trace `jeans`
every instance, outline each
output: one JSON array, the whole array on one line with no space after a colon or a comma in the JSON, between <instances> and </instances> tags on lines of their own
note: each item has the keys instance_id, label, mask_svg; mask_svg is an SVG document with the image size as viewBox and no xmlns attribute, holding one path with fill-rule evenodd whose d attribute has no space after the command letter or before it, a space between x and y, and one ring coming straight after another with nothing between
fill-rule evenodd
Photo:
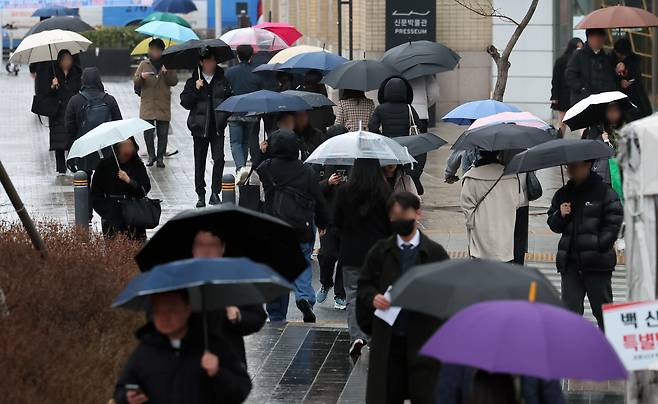
<instances>
[{"instance_id":1,"label":"jeans","mask_svg":"<svg viewBox=\"0 0 658 404\"><path fill-rule=\"evenodd\" d=\"M219 194L221 189L221 182L223 174L224 164L224 135L222 133L208 137L193 137L194 147L195 183L195 187L197 195L205 195L205 188L206 186L205 179L206 160L209 146L211 150L211 155L213 162L211 189L212 193Z\"/></svg>"},{"instance_id":2,"label":"jeans","mask_svg":"<svg viewBox=\"0 0 658 404\"><path fill-rule=\"evenodd\" d=\"M155 128L144 132L144 138L146 145L149 158L150 161L162 161L166 152L167 146L169 127L169 121L151 120L147 121L156 127ZM157 154L154 143L154 139L157 132L157 139L158 137L157 146Z\"/></svg>"},{"instance_id":3,"label":"jeans","mask_svg":"<svg viewBox=\"0 0 658 404\"><path fill-rule=\"evenodd\" d=\"M364 342L368 340L367 336L360 328L357 321L356 311L357 286L361 268L348 266L343 266L343 283L346 295L346 306L348 327L351 343L357 339L362 339Z\"/></svg>"},{"instance_id":4,"label":"jeans","mask_svg":"<svg viewBox=\"0 0 658 404\"><path fill-rule=\"evenodd\" d=\"M597 321L599 327L602 331L604 328L602 312L602 305L612 303L613 299L612 290L612 271L579 271L576 267L568 266L561 274L562 301L568 309L578 314L583 315L584 311L584 299L587 294L593 314Z\"/></svg>"},{"instance_id":5,"label":"jeans","mask_svg":"<svg viewBox=\"0 0 658 404\"><path fill-rule=\"evenodd\" d=\"M294 282L294 287L295 301L304 300L308 301L312 307L315 303L315 292L312 285L312 254L314 243L314 239L310 242L300 244L301 249L303 254L306 259L308 266L298 277ZM289 303L289 294L266 304L266 310L271 321L285 321L286 319Z\"/></svg>"},{"instance_id":6,"label":"jeans","mask_svg":"<svg viewBox=\"0 0 658 404\"><path fill-rule=\"evenodd\" d=\"M65 150L55 150L56 170L59 173L66 173L66 167Z\"/></svg>"},{"instance_id":7,"label":"jeans","mask_svg":"<svg viewBox=\"0 0 658 404\"><path fill-rule=\"evenodd\" d=\"M318 256L318 260L320 268L320 282L327 290L333 286L335 298L340 298L345 299L345 290L343 286L343 279L342 266L339 260L338 250L339 248L339 238L337 229L334 227L328 227L325 235L320 237L320 250ZM335 274L335 282L334 279L334 272Z\"/></svg>"},{"instance_id":8,"label":"jeans","mask_svg":"<svg viewBox=\"0 0 658 404\"><path fill-rule=\"evenodd\" d=\"M248 121L229 121L229 130L231 150L232 154L237 170L245 166L248 160L249 152L251 152L252 162L254 165L260 158L260 154L258 138L259 121L254 122Z\"/></svg>"}]
</instances>

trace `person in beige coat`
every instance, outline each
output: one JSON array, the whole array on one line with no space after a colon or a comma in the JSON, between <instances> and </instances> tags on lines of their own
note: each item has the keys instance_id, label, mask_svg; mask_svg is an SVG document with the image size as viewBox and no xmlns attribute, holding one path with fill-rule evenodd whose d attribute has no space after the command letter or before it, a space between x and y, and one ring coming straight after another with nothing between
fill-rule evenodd
<instances>
[{"instance_id":1,"label":"person in beige coat","mask_svg":"<svg viewBox=\"0 0 658 404\"><path fill-rule=\"evenodd\" d=\"M461 196L461 206L465 216L468 242L469 246L469 254L472 258L487 259L508 262L514 260L514 235L516 212L521 203L522 196L519 178L515 175L503 176L504 166L498 161L498 152L481 152L481 157L475 165L464 176L463 186Z\"/></svg>"},{"instance_id":2,"label":"person in beige coat","mask_svg":"<svg viewBox=\"0 0 658 404\"><path fill-rule=\"evenodd\" d=\"M143 133L148 153L148 161L146 165L150 167L157 162L157 167L164 168L163 160L167 147L167 142L171 112L170 102L171 98L171 88L179 82L176 72L167 70L163 65L161 59L165 44L161 39L155 38L149 42L149 58L139 64L134 77L134 86L141 99L140 108L140 118L153 124L156 128ZM156 132L158 140L156 151L154 143Z\"/></svg>"}]
</instances>

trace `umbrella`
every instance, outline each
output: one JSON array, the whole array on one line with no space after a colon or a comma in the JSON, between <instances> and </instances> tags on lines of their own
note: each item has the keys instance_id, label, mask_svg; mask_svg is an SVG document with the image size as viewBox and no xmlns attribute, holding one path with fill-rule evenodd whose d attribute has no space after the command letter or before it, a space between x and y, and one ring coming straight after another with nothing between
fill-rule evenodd
<instances>
[{"instance_id":1,"label":"umbrella","mask_svg":"<svg viewBox=\"0 0 658 404\"><path fill-rule=\"evenodd\" d=\"M156 0L152 5L153 10L162 12L177 13L186 14L193 11L197 10L196 6L192 0Z\"/></svg>"},{"instance_id":2,"label":"umbrella","mask_svg":"<svg viewBox=\"0 0 658 404\"><path fill-rule=\"evenodd\" d=\"M191 29L172 22L160 21L151 21L135 29L138 32L150 36L158 37L178 42L184 42L190 40L199 40L198 36Z\"/></svg>"},{"instance_id":3,"label":"umbrella","mask_svg":"<svg viewBox=\"0 0 658 404\"><path fill-rule=\"evenodd\" d=\"M143 25L149 22L156 21L172 22L187 28L192 28L189 22L180 16L178 15L166 12L161 12L157 11L150 14L140 22L140 25Z\"/></svg>"},{"instance_id":4,"label":"umbrella","mask_svg":"<svg viewBox=\"0 0 658 404\"><path fill-rule=\"evenodd\" d=\"M418 156L441 147L448 142L438 136L431 133L423 133L418 135L395 137L393 139L408 149L409 153L413 156Z\"/></svg>"},{"instance_id":5,"label":"umbrella","mask_svg":"<svg viewBox=\"0 0 658 404\"><path fill-rule=\"evenodd\" d=\"M593 160L603 158L608 158L614 156L614 150L609 146L602 142L594 140L568 139L556 139L533 147L514 156L506 166L504 174L509 174L534 171L545 168L559 166L580 161Z\"/></svg>"},{"instance_id":6,"label":"umbrella","mask_svg":"<svg viewBox=\"0 0 658 404\"><path fill-rule=\"evenodd\" d=\"M258 28L248 27L250 28L241 28L232 30L227 32L219 38L229 45L232 49L236 49L239 45L251 45L255 51L267 50L268 51L275 51L287 48L288 44L283 39L272 32Z\"/></svg>"},{"instance_id":7,"label":"umbrella","mask_svg":"<svg viewBox=\"0 0 658 404\"><path fill-rule=\"evenodd\" d=\"M280 37L289 45L291 45L297 40L303 36L297 29L295 26L287 23L277 22L265 22L260 24L253 26L253 28L258 28L267 30L274 33Z\"/></svg>"},{"instance_id":8,"label":"umbrella","mask_svg":"<svg viewBox=\"0 0 658 404\"><path fill-rule=\"evenodd\" d=\"M379 159L381 165L404 164L415 163L416 161L409 153L406 148L391 138L365 131L359 131L357 132L351 132L335 136L325 141L312 152L305 162L308 163L324 165L353 165L355 159Z\"/></svg>"},{"instance_id":9,"label":"umbrella","mask_svg":"<svg viewBox=\"0 0 658 404\"><path fill-rule=\"evenodd\" d=\"M45 8L40 8L34 11L32 15L33 17L37 17L46 18L58 16L75 16L79 15L79 8L57 7L43 7Z\"/></svg>"},{"instance_id":10,"label":"umbrella","mask_svg":"<svg viewBox=\"0 0 658 404\"><path fill-rule=\"evenodd\" d=\"M43 20L33 26L27 31L26 36L45 31L53 30L57 29L79 33L87 31L94 31L94 28L82 20L78 17L68 16L64 16L60 17L54 17Z\"/></svg>"},{"instance_id":11,"label":"umbrella","mask_svg":"<svg viewBox=\"0 0 658 404\"><path fill-rule=\"evenodd\" d=\"M306 101L310 106L314 108L318 108L328 106L335 106L335 104L328 98L324 95L319 93L315 93L307 91L291 90L287 90L282 92L282 94L290 95L299 97Z\"/></svg>"},{"instance_id":12,"label":"umbrella","mask_svg":"<svg viewBox=\"0 0 658 404\"><path fill-rule=\"evenodd\" d=\"M513 105L504 103L494 100L486 99L488 100L481 100L468 102L458 106L446 114L441 121L453 123L459 125L470 125L476 120L480 118L504 112L521 112L520 109Z\"/></svg>"},{"instance_id":13,"label":"umbrella","mask_svg":"<svg viewBox=\"0 0 658 404\"><path fill-rule=\"evenodd\" d=\"M368 91L378 89L382 82L389 77L400 74L395 69L388 65L381 62L370 60L357 60L345 63L339 66L327 74L321 82L330 86L336 89L350 89L364 91Z\"/></svg>"},{"instance_id":14,"label":"umbrella","mask_svg":"<svg viewBox=\"0 0 658 404\"><path fill-rule=\"evenodd\" d=\"M603 8L594 11L586 16L576 25L576 29L602 28L606 29L619 28L629 28L652 27L658 26L658 17L646 10L640 8L616 5Z\"/></svg>"},{"instance_id":15,"label":"umbrella","mask_svg":"<svg viewBox=\"0 0 658 404\"><path fill-rule=\"evenodd\" d=\"M408 79L424 76L455 69L461 57L451 49L439 43L425 40L419 41L412 41L401 44L386 51L380 60L390 65L402 73ZM422 67L411 71L408 70L420 65Z\"/></svg>"},{"instance_id":16,"label":"umbrella","mask_svg":"<svg viewBox=\"0 0 658 404\"><path fill-rule=\"evenodd\" d=\"M503 123L486 126L464 132L457 140L452 147L453 150L465 150L478 149L488 151L515 150L526 149L554 139L549 132L539 129L520 125Z\"/></svg>"},{"instance_id":17,"label":"umbrella","mask_svg":"<svg viewBox=\"0 0 658 404\"><path fill-rule=\"evenodd\" d=\"M163 64L170 69L192 69L197 67L200 59L200 53L206 49L211 50L215 56L218 63L232 59L236 56L229 46L220 39L208 39L206 40L192 40L172 46L164 51L162 56Z\"/></svg>"},{"instance_id":18,"label":"umbrella","mask_svg":"<svg viewBox=\"0 0 658 404\"><path fill-rule=\"evenodd\" d=\"M191 257L192 240L200 229L209 230L219 233L226 246L226 256L242 256L269 266L290 281L294 281L308 266L296 240L295 231L286 223L274 217L230 204L226 204L216 207L187 210L178 214L164 224L146 243L135 257L140 270L146 271L157 265L172 261Z\"/></svg>"},{"instance_id":19,"label":"umbrella","mask_svg":"<svg viewBox=\"0 0 658 404\"><path fill-rule=\"evenodd\" d=\"M523 126L539 128L545 130L552 128L549 124L529 112L503 112L496 114L481 118L478 119L469 126L468 130L472 130L481 127L494 124L507 123L511 123Z\"/></svg>"},{"instance_id":20,"label":"umbrella","mask_svg":"<svg viewBox=\"0 0 658 404\"><path fill-rule=\"evenodd\" d=\"M57 29L37 33L26 37L21 42L11 57L10 62L16 64L25 64L55 60L59 51L65 49L75 55L86 50L92 42L78 33Z\"/></svg>"},{"instance_id":21,"label":"umbrella","mask_svg":"<svg viewBox=\"0 0 658 404\"><path fill-rule=\"evenodd\" d=\"M453 70L449 68L442 66L431 64L423 63L419 63L408 69L401 71L400 74L408 80L412 80L419 77L425 76L432 75L443 72Z\"/></svg>"},{"instance_id":22,"label":"umbrella","mask_svg":"<svg viewBox=\"0 0 658 404\"><path fill-rule=\"evenodd\" d=\"M570 108L565 114L563 121L572 131L584 128L588 126L600 123L605 119L605 111L608 105L613 102L617 102L623 112L636 107L625 94L619 91L610 91L591 95L578 102Z\"/></svg>"},{"instance_id":23,"label":"umbrella","mask_svg":"<svg viewBox=\"0 0 658 404\"><path fill-rule=\"evenodd\" d=\"M298 55L291 58L285 62L279 65L279 70L300 73L315 69L324 72L328 72L349 61L345 57L339 56L327 51L322 51L320 52L311 52Z\"/></svg>"},{"instance_id":24,"label":"umbrella","mask_svg":"<svg viewBox=\"0 0 658 404\"><path fill-rule=\"evenodd\" d=\"M447 318L466 307L479 302L493 300L524 300L528 298L529 290L534 281L536 300L561 307L562 303L559 294L553 285L535 268L487 260L451 260L417 266L410 269L394 283L391 289L391 298L392 304L406 309L421 312L439 318Z\"/></svg>"},{"instance_id":25,"label":"umbrella","mask_svg":"<svg viewBox=\"0 0 658 404\"><path fill-rule=\"evenodd\" d=\"M267 90L260 90L254 92L230 97L220 104L217 108L218 111L222 111L234 113L239 112L268 113L288 111L299 111L313 109L310 105L300 97Z\"/></svg>"},{"instance_id":26,"label":"umbrella","mask_svg":"<svg viewBox=\"0 0 658 404\"><path fill-rule=\"evenodd\" d=\"M146 38L139 43L131 52L131 56L144 55L148 54L149 49L148 44L155 38L151 37L150 38ZM165 43L165 48L167 48L171 46L176 44L175 42L168 40Z\"/></svg>"},{"instance_id":27,"label":"umbrella","mask_svg":"<svg viewBox=\"0 0 658 404\"><path fill-rule=\"evenodd\" d=\"M280 64L278 63L271 64L267 63L268 64L263 64L254 68L251 72L258 73L271 72L275 72L279 71L279 68Z\"/></svg>"},{"instance_id":28,"label":"umbrella","mask_svg":"<svg viewBox=\"0 0 658 404\"><path fill-rule=\"evenodd\" d=\"M279 52L270 59L268 63L272 64L285 62L295 56L306 53L315 52L320 52L325 50L319 47L307 45L298 45L284 49Z\"/></svg>"},{"instance_id":29,"label":"umbrella","mask_svg":"<svg viewBox=\"0 0 658 404\"><path fill-rule=\"evenodd\" d=\"M419 353L439 359L443 362L471 366L491 372L523 375L547 379L572 379L601 381L627 378L627 373L620 359L604 335L592 324L578 315L564 309L545 304L520 301L493 301L473 305L458 313L444 324L424 345Z\"/></svg>"}]
</instances>

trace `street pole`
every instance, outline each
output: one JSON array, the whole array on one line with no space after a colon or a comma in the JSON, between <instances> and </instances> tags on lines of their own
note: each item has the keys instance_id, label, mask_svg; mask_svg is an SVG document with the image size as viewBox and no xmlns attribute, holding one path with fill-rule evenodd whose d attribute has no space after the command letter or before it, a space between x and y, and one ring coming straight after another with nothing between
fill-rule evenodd
<instances>
[{"instance_id":1,"label":"street pole","mask_svg":"<svg viewBox=\"0 0 658 404\"><path fill-rule=\"evenodd\" d=\"M215 0L215 8L214 12L215 16L215 38L219 38L222 34L222 0Z\"/></svg>"},{"instance_id":2,"label":"street pole","mask_svg":"<svg viewBox=\"0 0 658 404\"><path fill-rule=\"evenodd\" d=\"M348 6L348 14L349 22L348 26L349 32L349 59L353 61L353 2L352 0L348 0L347 2Z\"/></svg>"},{"instance_id":3,"label":"street pole","mask_svg":"<svg viewBox=\"0 0 658 404\"><path fill-rule=\"evenodd\" d=\"M342 5L348 5L348 37L349 55L349 59L352 60L353 58L353 0L337 0L337 9L338 43L338 55L342 56Z\"/></svg>"},{"instance_id":4,"label":"street pole","mask_svg":"<svg viewBox=\"0 0 658 404\"><path fill-rule=\"evenodd\" d=\"M342 0L337 0L337 24L338 30L337 34L338 46L338 55L342 57Z\"/></svg>"}]
</instances>

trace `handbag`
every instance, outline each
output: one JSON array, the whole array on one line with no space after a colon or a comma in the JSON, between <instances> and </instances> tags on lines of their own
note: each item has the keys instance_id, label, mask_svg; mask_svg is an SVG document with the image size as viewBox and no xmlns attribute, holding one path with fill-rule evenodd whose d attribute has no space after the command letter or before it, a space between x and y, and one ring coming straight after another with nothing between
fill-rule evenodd
<instances>
[{"instance_id":1,"label":"handbag","mask_svg":"<svg viewBox=\"0 0 658 404\"><path fill-rule=\"evenodd\" d=\"M409 131L409 135L416 135L420 134L420 132L416 124L413 114L412 108L410 104L407 104L408 108L409 121L410 127Z\"/></svg>"},{"instance_id":2,"label":"handbag","mask_svg":"<svg viewBox=\"0 0 658 404\"><path fill-rule=\"evenodd\" d=\"M537 177L535 171L531 172L528 172L526 176L526 190L527 196L529 201L534 201L540 198L543 194L543 190L540 182Z\"/></svg>"},{"instance_id":3,"label":"handbag","mask_svg":"<svg viewBox=\"0 0 658 404\"><path fill-rule=\"evenodd\" d=\"M31 110L34 114L42 116L51 117L56 115L59 108L60 101L57 97L44 95L34 95L32 103Z\"/></svg>"},{"instance_id":4,"label":"handbag","mask_svg":"<svg viewBox=\"0 0 658 404\"><path fill-rule=\"evenodd\" d=\"M253 165L243 185L238 185L238 205L245 208L256 211L262 211L262 206L260 189L260 185L253 185L249 184L250 179L254 170Z\"/></svg>"},{"instance_id":5,"label":"handbag","mask_svg":"<svg viewBox=\"0 0 658 404\"><path fill-rule=\"evenodd\" d=\"M126 225L138 228L152 229L158 226L161 214L161 200L144 197L145 198L129 199L123 200L121 203L122 215Z\"/></svg>"}]
</instances>

